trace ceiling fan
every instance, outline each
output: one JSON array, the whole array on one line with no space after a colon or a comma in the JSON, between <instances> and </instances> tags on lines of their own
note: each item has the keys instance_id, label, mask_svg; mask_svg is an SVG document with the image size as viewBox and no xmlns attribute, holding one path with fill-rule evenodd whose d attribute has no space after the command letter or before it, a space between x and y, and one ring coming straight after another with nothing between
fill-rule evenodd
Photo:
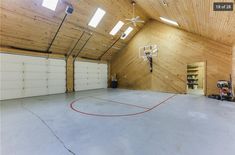
<instances>
[{"instance_id":1,"label":"ceiling fan","mask_svg":"<svg viewBox=\"0 0 235 155\"><path fill-rule=\"evenodd\" d=\"M126 24L133 24L136 28L137 24L138 23L144 23L145 21L140 19L140 17L139 16L135 16L135 8L136 2L133 0L132 1L132 3L131 1L133 8L133 15L131 19L125 19L126 21L130 21Z\"/></svg>"}]
</instances>

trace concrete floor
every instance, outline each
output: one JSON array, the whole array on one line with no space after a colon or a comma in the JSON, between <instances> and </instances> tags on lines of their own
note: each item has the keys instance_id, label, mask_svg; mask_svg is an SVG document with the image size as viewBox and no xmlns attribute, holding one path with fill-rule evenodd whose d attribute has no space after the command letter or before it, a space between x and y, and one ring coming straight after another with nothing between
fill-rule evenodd
<instances>
[{"instance_id":1,"label":"concrete floor","mask_svg":"<svg viewBox=\"0 0 235 155\"><path fill-rule=\"evenodd\" d=\"M189 94L196 95L204 95L204 90L202 89L188 89L187 93Z\"/></svg>"},{"instance_id":2,"label":"concrete floor","mask_svg":"<svg viewBox=\"0 0 235 155\"><path fill-rule=\"evenodd\" d=\"M173 96L174 94L161 93L146 91L136 91L117 89L118 90L105 89L100 90L96 90L73 93L68 95L64 94L5 101L1 102L1 147L2 155L69 155L73 154L80 155L234 155L235 149L235 104L206 98L202 96L186 95L181 95ZM123 116L121 115L135 114L130 116ZM102 116L92 116L94 114ZM87 113L91 115L83 114L81 113Z\"/></svg>"}]
</instances>

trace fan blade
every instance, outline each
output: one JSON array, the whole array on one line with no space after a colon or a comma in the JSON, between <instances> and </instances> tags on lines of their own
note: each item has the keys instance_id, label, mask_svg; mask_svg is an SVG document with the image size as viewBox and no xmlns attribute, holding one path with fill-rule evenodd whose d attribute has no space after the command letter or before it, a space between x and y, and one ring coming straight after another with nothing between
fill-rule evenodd
<instances>
[{"instance_id":1,"label":"fan blade","mask_svg":"<svg viewBox=\"0 0 235 155\"><path fill-rule=\"evenodd\" d=\"M137 20L141 17L138 16L134 18L136 19L134 20Z\"/></svg>"},{"instance_id":2,"label":"fan blade","mask_svg":"<svg viewBox=\"0 0 235 155\"><path fill-rule=\"evenodd\" d=\"M146 22L142 20L138 20L135 22L144 23Z\"/></svg>"},{"instance_id":3,"label":"fan blade","mask_svg":"<svg viewBox=\"0 0 235 155\"><path fill-rule=\"evenodd\" d=\"M132 24L134 22L129 22L124 25L127 25Z\"/></svg>"},{"instance_id":4,"label":"fan blade","mask_svg":"<svg viewBox=\"0 0 235 155\"><path fill-rule=\"evenodd\" d=\"M127 21L132 21L132 19L124 19Z\"/></svg>"}]
</instances>

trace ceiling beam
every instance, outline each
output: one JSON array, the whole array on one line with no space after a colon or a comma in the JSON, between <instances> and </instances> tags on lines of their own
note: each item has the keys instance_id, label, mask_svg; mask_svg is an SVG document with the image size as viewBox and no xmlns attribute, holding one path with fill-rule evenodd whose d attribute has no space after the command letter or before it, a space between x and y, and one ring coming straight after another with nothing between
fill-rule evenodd
<instances>
[{"instance_id":1,"label":"ceiling beam","mask_svg":"<svg viewBox=\"0 0 235 155\"><path fill-rule=\"evenodd\" d=\"M106 51L97 59L101 60L104 55L118 42L121 38L122 37L118 37L118 39L116 39Z\"/></svg>"},{"instance_id":2,"label":"ceiling beam","mask_svg":"<svg viewBox=\"0 0 235 155\"><path fill-rule=\"evenodd\" d=\"M83 32L79 38L78 39L71 51L67 54L66 53L67 56L67 60L69 57L73 52L80 40L81 40L85 33L85 31L83 31Z\"/></svg>"},{"instance_id":3,"label":"ceiling beam","mask_svg":"<svg viewBox=\"0 0 235 155\"><path fill-rule=\"evenodd\" d=\"M87 44L90 39L91 39L92 35L91 33L89 37L90 38L88 38L81 48L78 52L74 59L75 62L76 59L82 51Z\"/></svg>"},{"instance_id":4,"label":"ceiling beam","mask_svg":"<svg viewBox=\"0 0 235 155\"><path fill-rule=\"evenodd\" d=\"M48 48L47 49L48 54L50 51L49 51L51 47L54 42L54 41L56 38L65 20L67 16L67 13L65 13L65 15L62 20L62 21L59 26L51 42L50 43Z\"/></svg>"}]
</instances>

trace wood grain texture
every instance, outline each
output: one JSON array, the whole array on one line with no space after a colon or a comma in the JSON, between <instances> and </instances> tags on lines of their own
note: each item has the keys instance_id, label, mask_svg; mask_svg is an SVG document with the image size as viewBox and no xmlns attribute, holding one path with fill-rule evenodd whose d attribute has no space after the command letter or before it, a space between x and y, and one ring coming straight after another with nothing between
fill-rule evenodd
<instances>
[{"instance_id":1,"label":"wood grain texture","mask_svg":"<svg viewBox=\"0 0 235 155\"><path fill-rule=\"evenodd\" d=\"M112 43L129 25L125 25L115 37L108 34L119 20L125 21L125 18L130 18L132 15L132 6L130 2L131 1L123 0L65 0L59 1L58 5L55 11L52 11L42 6L42 0L1 0L0 12L1 26L0 36L1 40L0 46L13 46L27 49L44 50L46 51L65 14L65 9L68 5L62 2L65 1L73 5L74 11L72 15L67 17L59 32L57 37L50 50L54 53L66 54L70 51L84 30L87 33L93 32L93 37L81 53L81 56L85 56L91 58L98 58ZM98 7L102 8L107 12L101 22L96 29L92 28L87 25ZM144 24L140 24L131 34L126 40L120 40L117 44L118 48L112 48L102 59L110 59L112 54L117 52L127 44L132 37ZM136 14L147 21L149 17L137 4ZM89 35L85 35L74 51L73 56L79 50Z\"/></svg>"},{"instance_id":2,"label":"wood grain texture","mask_svg":"<svg viewBox=\"0 0 235 155\"><path fill-rule=\"evenodd\" d=\"M73 92L74 90L74 70L73 57L71 56L67 59L66 64L66 83L67 89L66 89L68 93Z\"/></svg>"},{"instance_id":3,"label":"wood grain texture","mask_svg":"<svg viewBox=\"0 0 235 155\"><path fill-rule=\"evenodd\" d=\"M14 54L19 55L33 56L40 57L50 58L61 59L65 59L65 56L60 54L50 54L35 52L32 51L31 53L30 51L18 50L10 48L2 47L0 45L0 53Z\"/></svg>"},{"instance_id":4,"label":"wood grain texture","mask_svg":"<svg viewBox=\"0 0 235 155\"><path fill-rule=\"evenodd\" d=\"M213 3L219 1L217 0L163 0L169 3L167 7L163 5L162 0L136 0L137 2L152 18L160 21L159 16L164 17L179 22L180 28L188 31L194 33L210 38L216 41L221 42L230 46L235 43L235 11L213 11ZM234 0L219 0L221 2L235 2Z\"/></svg>"},{"instance_id":5,"label":"wood grain texture","mask_svg":"<svg viewBox=\"0 0 235 155\"><path fill-rule=\"evenodd\" d=\"M120 87L134 89L146 89L167 92L182 93L186 93L187 69L187 64L198 62L206 62L206 94L217 93L218 91L216 87L217 80L225 79L229 79L229 75L231 72L232 49L231 47L188 32L166 25L156 21L152 20L139 32L121 52L114 56L111 62L111 74L117 73ZM139 47L144 46L150 44L157 44L159 48L158 56L153 59L153 74L150 73L148 63L138 57Z\"/></svg>"},{"instance_id":6,"label":"wood grain texture","mask_svg":"<svg viewBox=\"0 0 235 155\"><path fill-rule=\"evenodd\" d=\"M232 77L233 89L235 93L235 45L233 45L232 58Z\"/></svg>"}]
</instances>

